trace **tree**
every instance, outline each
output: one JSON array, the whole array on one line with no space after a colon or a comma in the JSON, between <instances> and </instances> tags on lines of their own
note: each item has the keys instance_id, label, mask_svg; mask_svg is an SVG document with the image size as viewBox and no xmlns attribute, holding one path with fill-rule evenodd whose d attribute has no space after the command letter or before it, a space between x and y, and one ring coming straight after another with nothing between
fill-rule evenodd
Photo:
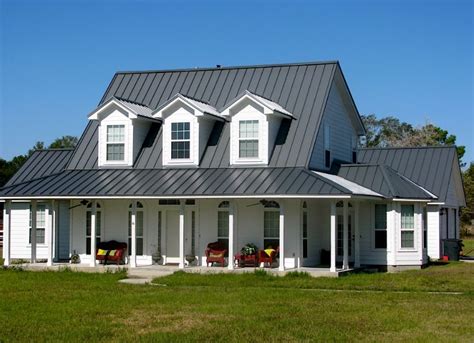
<instances>
[{"instance_id":1,"label":"tree","mask_svg":"<svg viewBox=\"0 0 474 343\"><path fill-rule=\"evenodd\" d=\"M474 216L474 162L471 162L469 167L464 171L462 175L466 199L466 207L461 210L461 222L466 225L471 225L471 220Z\"/></svg>"},{"instance_id":2,"label":"tree","mask_svg":"<svg viewBox=\"0 0 474 343\"><path fill-rule=\"evenodd\" d=\"M402 122L397 118L390 116L379 119L373 114L361 117L366 128L366 147L393 147L416 146L428 146L455 145L456 141L456 136L451 134L446 130L440 128L429 122L420 127L413 127L410 123ZM465 153L465 146L457 146L457 152L461 166L464 166L462 159Z\"/></svg>"},{"instance_id":3,"label":"tree","mask_svg":"<svg viewBox=\"0 0 474 343\"><path fill-rule=\"evenodd\" d=\"M28 150L27 154L23 155L19 155L14 157L9 161L0 158L0 187L6 184L11 177L17 172L31 155L37 150L42 150L46 148L44 141L38 141L32 148ZM63 136L56 139L47 147L50 148L74 148L77 144L79 138L72 136Z\"/></svg>"}]
</instances>

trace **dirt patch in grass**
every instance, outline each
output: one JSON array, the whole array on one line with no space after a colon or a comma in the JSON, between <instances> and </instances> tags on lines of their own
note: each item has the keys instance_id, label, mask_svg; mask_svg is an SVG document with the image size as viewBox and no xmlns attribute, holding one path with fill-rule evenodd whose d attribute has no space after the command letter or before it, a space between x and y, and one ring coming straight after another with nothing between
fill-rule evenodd
<instances>
[{"instance_id":1,"label":"dirt patch in grass","mask_svg":"<svg viewBox=\"0 0 474 343\"><path fill-rule=\"evenodd\" d=\"M123 325L125 329L129 329L140 335L147 335L155 333L185 333L193 331L191 330L201 329L209 327L209 323L213 321L222 321L222 316L210 314L192 312L191 309L188 311L182 311L175 313L159 313L151 309L147 310L142 309L133 311L125 318L121 318L114 321L116 324Z\"/></svg>"}]
</instances>

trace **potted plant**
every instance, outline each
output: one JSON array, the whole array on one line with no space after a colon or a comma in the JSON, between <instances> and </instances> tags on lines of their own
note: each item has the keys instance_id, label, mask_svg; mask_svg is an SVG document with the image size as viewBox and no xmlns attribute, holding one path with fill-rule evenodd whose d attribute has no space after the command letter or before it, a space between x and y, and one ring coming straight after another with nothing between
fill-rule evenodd
<instances>
[{"instance_id":1,"label":"potted plant","mask_svg":"<svg viewBox=\"0 0 474 343\"><path fill-rule=\"evenodd\" d=\"M251 243L247 243L241 250L241 254L244 256L251 256L256 254L258 250L257 246L255 244Z\"/></svg>"},{"instance_id":2,"label":"potted plant","mask_svg":"<svg viewBox=\"0 0 474 343\"><path fill-rule=\"evenodd\" d=\"M152 255L152 259L155 264L162 264L163 258L161 254L161 250L158 244L158 246L152 246L155 247L154 251Z\"/></svg>"},{"instance_id":3,"label":"potted plant","mask_svg":"<svg viewBox=\"0 0 474 343\"><path fill-rule=\"evenodd\" d=\"M80 262L80 257L74 249L73 253L70 258L70 263L73 264L79 264Z\"/></svg>"},{"instance_id":4,"label":"potted plant","mask_svg":"<svg viewBox=\"0 0 474 343\"><path fill-rule=\"evenodd\" d=\"M189 254L185 256L185 258L188 263L188 265L193 265L193 263L194 263L196 259L195 255Z\"/></svg>"}]
</instances>

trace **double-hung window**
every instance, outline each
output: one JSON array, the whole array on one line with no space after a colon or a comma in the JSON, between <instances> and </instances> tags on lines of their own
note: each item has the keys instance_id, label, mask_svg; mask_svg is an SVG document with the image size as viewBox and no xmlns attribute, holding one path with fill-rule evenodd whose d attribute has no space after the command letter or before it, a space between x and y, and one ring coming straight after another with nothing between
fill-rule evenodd
<instances>
[{"instance_id":1,"label":"double-hung window","mask_svg":"<svg viewBox=\"0 0 474 343\"><path fill-rule=\"evenodd\" d=\"M239 158L259 158L258 150L259 152L259 140L258 136L259 128L259 120L240 120L239 123Z\"/></svg>"},{"instance_id":2,"label":"double-hung window","mask_svg":"<svg viewBox=\"0 0 474 343\"><path fill-rule=\"evenodd\" d=\"M39 244L45 244L45 232L46 222L45 211L46 207L45 204L38 204L37 206L36 219L36 243ZM29 224L30 228L29 233L29 242L31 245L31 235L32 219L32 215L31 206L30 209L30 213Z\"/></svg>"},{"instance_id":3,"label":"double-hung window","mask_svg":"<svg viewBox=\"0 0 474 343\"><path fill-rule=\"evenodd\" d=\"M228 247L229 235L229 207L230 205L228 201L222 201L218 207L217 230L218 241L224 244Z\"/></svg>"},{"instance_id":4,"label":"double-hung window","mask_svg":"<svg viewBox=\"0 0 474 343\"><path fill-rule=\"evenodd\" d=\"M375 241L374 245L375 249L387 249L387 205L383 204L376 204L374 213L375 217L374 235Z\"/></svg>"},{"instance_id":5,"label":"double-hung window","mask_svg":"<svg viewBox=\"0 0 474 343\"><path fill-rule=\"evenodd\" d=\"M280 214L279 205L278 203L271 201L265 205L264 214L264 249L271 248L276 249L279 245Z\"/></svg>"},{"instance_id":6,"label":"double-hung window","mask_svg":"<svg viewBox=\"0 0 474 343\"><path fill-rule=\"evenodd\" d=\"M106 161L124 161L125 157L125 125L107 125L106 130L107 130L106 135Z\"/></svg>"},{"instance_id":7,"label":"double-hung window","mask_svg":"<svg viewBox=\"0 0 474 343\"><path fill-rule=\"evenodd\" d=\"M175 123L171 123L171 159L190 159L190 122L177 122Z\"/></svg>"},{"instance_id":8,"label":"double-hung window","mask_svg":"<svg viewBox=\"0 0 474 343\"><path fill-rule=\"evenodd\" d=\"M401 208L401 248L414 248L414 232L415 228L414 211L414 205L402 205Z\"/></svg>"}]
</instances>

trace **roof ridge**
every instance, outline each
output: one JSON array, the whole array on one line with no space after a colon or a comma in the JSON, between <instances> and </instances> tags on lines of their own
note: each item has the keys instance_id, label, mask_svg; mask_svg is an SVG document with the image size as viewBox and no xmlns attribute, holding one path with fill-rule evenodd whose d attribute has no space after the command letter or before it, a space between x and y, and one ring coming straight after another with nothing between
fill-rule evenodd
<instances>
[{"instance_id":1,"label":"roof ridge","mask_svg":"<svg viewBox=\"0 0 474 343\"><path fill-rule=\"evenodd\" d=\"M367 147L357 149L359 150L387 150L406 149L422 149L441 148L455 148L458 146L454 145L433 145L431 146L415 146L395 147Z\"/></svg>"},{"instance_id":2,"label":"roof ridge","mask_svg":"<svg viewBox=\"0 0 474 343\"><path fill-rule=\"evenodd\" d=\"M73 147L69 147L71 148L48 148L36 149L35 148L33 152L40 151L70 151L76 149Z\"/></svg>"},{"instance_id":3,"label":"roof ridge","mask_svg":"<svg viewBox=\"0 0 474 343\"><path fill-rule=\"evenodd\" d=\"M378 166L378 169L379 167L389 188L391 193L392 193L392 197L393 199L396 195L395 189L392 184L387 174L387 166L383 165Z\"/></svg>"},{"instance_id":4,"label":"roof ridge","mask_svg":"<svg viewBox=\"0 0 474 343\"><path fill-rule=\"evenodd\" d=\"M327 61L311 61L307 62L285 63L265 64L247 65L220 67L205 67L185 68L165 69L134 71L117 71L114 75L121 74L132 74L155 73L181 72L190 71L202 71L219 70L240 69L263 68L273 67L294 66L320 65L331 64L337 64L340 62L337 60L329 60Z\"/></svg>"}]
</instances>

